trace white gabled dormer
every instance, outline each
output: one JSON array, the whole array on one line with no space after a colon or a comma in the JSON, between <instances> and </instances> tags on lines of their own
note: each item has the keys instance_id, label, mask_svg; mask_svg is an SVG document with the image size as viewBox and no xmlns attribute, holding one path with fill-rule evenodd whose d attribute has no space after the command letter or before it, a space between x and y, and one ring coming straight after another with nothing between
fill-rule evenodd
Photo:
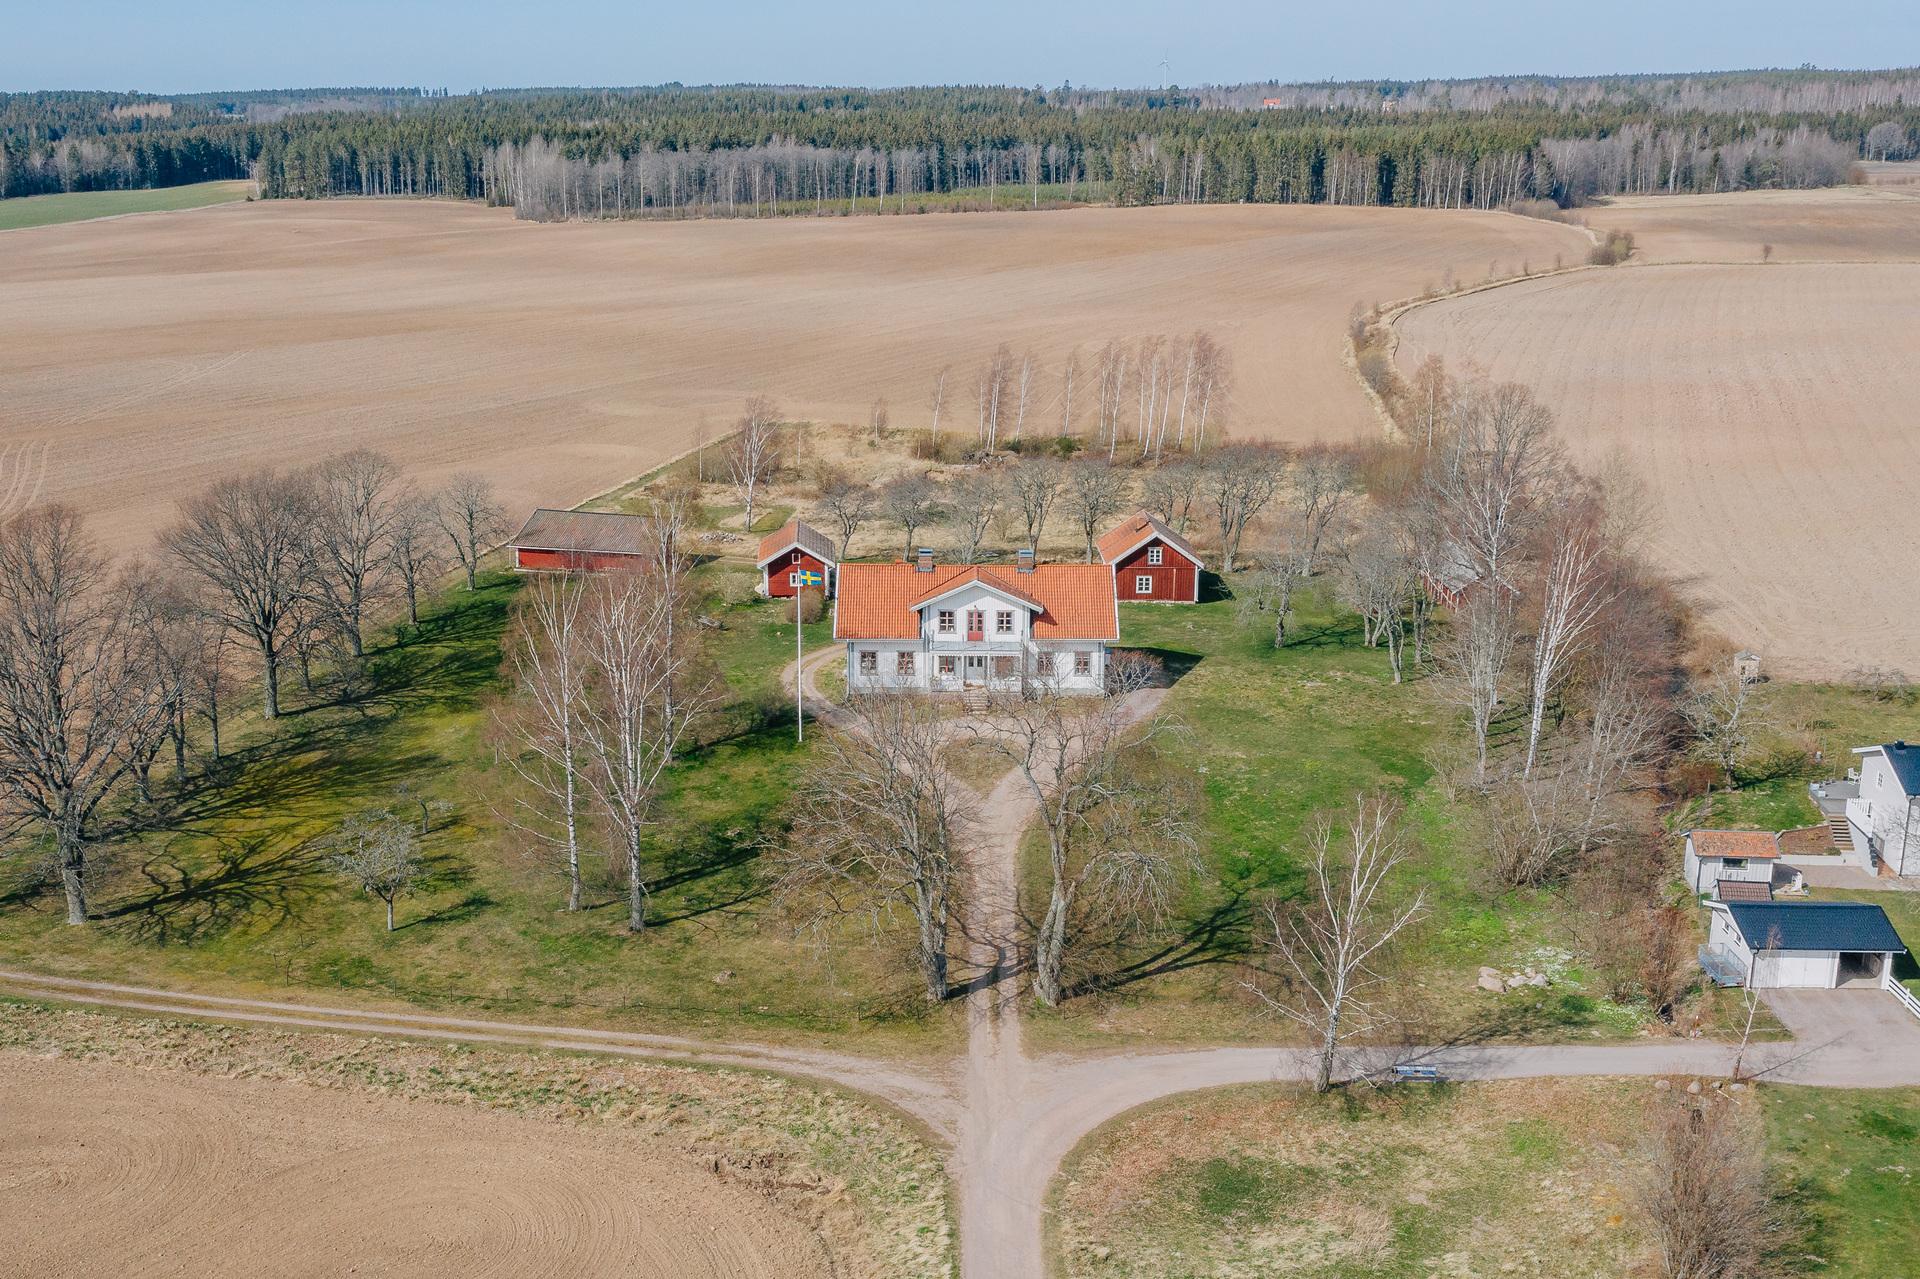
<instances>
[{"instance_id":1,"label":"white gabled dormer","mask_svg":"<svg viewBox=\"0 0 1920 1279\"><path fill-rule=\"evenodd\" d=\"M974 574L943 586L937 592L914 602L913 608L920 614L922 637L932 644L983 643L1023 644L1032 637L1034 617L1044 610L1038 602Z\"/></svg>"}]
</instances>

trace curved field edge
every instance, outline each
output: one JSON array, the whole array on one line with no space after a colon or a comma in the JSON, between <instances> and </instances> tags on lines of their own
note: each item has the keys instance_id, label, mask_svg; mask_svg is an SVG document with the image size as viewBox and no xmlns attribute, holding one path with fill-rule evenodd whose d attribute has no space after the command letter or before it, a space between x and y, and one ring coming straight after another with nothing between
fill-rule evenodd
<instances>
[{"instance_id":1,"label":"curved field edge","mask_svg":"<svg viewBox=\"0 0 1920 1279\"><path fill-rule=\"evenodd\" d=\"M1898 428L1920 388L1908 351L1920 337L1920 314L1909 304L1920 265L1885 263L1872 265L1641 266L1537 282L1407 308L1392 319L1402 371L1437 353L1456 369L1475 363L1495 379L1527 382L1559 417L1563 438L1578 462L1596 468L1624 456L1651 487L1654 558L1686 587L1715 627L1736 643L1760 651L1773 674L1832 679L1865 668L1911 669L1909 636L1920 619L1904 581L1900 539L1877 534L1889 514L1920 504L1920 448Z\"/></svg>"},{"instance_id":2,"label":"curved field edge","mask_svg":"<svg viewBox=\"0 0 1920 1279\"><path fill-rule=\"evenodd\" d=\"M1050 1272L1060 1279L1214 1279L1280 1273L1311 1279L1422 1279L1506 1272L1513 1264L1542 1279L1602 1279L1636 1270L1646 1247L1631 1200L1631 1180L1651 1098L1677 1095L1691 1080L1545 1079L1345 1091L1318 1098L1296 1085L1251 1085L1169 1097L1117 1117L1090 1134L1068 1157L1049 1192L1047 1225ZM1898 1272L1920 1219L1914 1183L1920 1148L1920 1089L1851 1090L1759 1085L1735 1094L1715 1084L1702 1090L1718 1104L1735 1104L1762 1124L1777 1188L1805 1228L1806 1272L1848 1279Z\"/></svg>"},{"instance_id":3,"label":"curved field edge","mask_svg":"<svg viewBox=\"0 0 1920 1279\"><path fill-rule=\"evenodd\" d=\"M264 1081L440 1105L475 1107L585 1128L609 1129L659 1143L684 1157L687 1177L711 1176L752 1192L820 1237L842 1273L885 1279L943 1279L954 1272L951 1210L942 1154L913 1120L847 1093L756 1072L682 1064L612 1060L581 1054L445 1046L347 1035L289 1032L82 1010L0 996L0 1077L9 1053L110 1063L131 1069Z\"/></svg>"}]
</instances>

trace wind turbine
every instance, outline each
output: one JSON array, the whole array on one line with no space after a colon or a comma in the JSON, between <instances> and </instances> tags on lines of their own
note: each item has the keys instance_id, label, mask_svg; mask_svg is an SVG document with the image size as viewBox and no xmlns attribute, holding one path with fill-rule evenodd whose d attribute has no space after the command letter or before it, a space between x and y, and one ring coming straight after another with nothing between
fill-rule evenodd
<instances>
[{"instance_id":1,"label":"wind turbine","mask_svg":"<svg viewBox=\"0 0 1920 1279\"><path fill-rule=\"evenodd\" d=\"M1170 65L1167 58L1164 54L1159 66L1162 71L1162 90L1163 94L1167 90L1169 81L1169 71Z\"/></svg>"}]
</instances>

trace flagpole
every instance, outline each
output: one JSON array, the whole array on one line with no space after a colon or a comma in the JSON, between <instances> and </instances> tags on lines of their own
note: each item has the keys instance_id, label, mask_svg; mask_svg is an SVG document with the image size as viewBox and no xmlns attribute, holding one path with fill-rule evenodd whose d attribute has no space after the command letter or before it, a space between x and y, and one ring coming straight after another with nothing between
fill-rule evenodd
<instances>
[{"instance_id":1,"label":"flagpole","mask_svg":"<svg viewBox=\"0 0 1920 1279\"><path fill-rule=\"evenodd\" d=\"M796 631L796 743L804 744L804 706L803 633L804 597L805 585L796 586L795 598Z\"/></svg>"}]
</instances>

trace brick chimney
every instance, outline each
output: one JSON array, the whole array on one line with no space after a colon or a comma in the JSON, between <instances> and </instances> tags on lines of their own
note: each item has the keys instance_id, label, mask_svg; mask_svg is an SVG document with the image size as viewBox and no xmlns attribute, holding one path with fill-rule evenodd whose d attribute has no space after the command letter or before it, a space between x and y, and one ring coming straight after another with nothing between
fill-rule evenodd
<instances>
[{"instance_id":1,"label":"brick chimney","mask_svg":"<svg viewBox=\"0 0 1920 1279\"><path fill-rule=\"evenodd\" d=\"M924 573L930 573L934 571L935 562L934 557L934 549L923 547L918 549L916 559L916 571Z\"/></svg>"},{"instance_id":2,"label":"brick chimney","mask_svg":"<svg viewBox=\"0 0 1920 1279\"><path fill-rule=\"evenodd\" d=\"M1029 548L1022 548L1017 552L1016 569L1017 573L1029 574L1034 571L1035 563L1035 555L1033 550Z\"/></svg>"}]
</instances>

